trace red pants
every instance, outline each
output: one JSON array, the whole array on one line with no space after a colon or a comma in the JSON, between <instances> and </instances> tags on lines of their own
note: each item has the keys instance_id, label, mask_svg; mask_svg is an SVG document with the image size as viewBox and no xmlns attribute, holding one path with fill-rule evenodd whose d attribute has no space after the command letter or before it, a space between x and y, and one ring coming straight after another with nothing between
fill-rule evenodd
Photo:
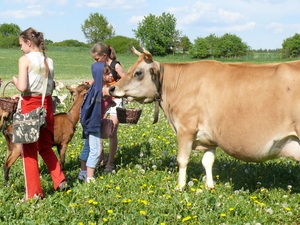
<instances>
[{"instance_id":1,"label":"red pants","mask_svg":"<svg viewBox=\"0 0 300 225\"><path fill-rule=\"evenodd\" d=\"M38 164L38 153L42 158L46 165L48 169L54 184L54 189L57 189L61 182L65 180L65 177L62 171L57 157L52 149L53 140L54 122L52 100L51 96L47 96L44 102L44 106L47 110L47 114L46 118L47 126L40 131L40 137L38 141L34 143L27 144L23 144L22 151L23 166L24 170L25 181L26 191L26 195L25 199L31 198L35 195L39 196L44 197L41 185L39 169ZM24 96L22 102L22 113L27 113L40 106L41 106L41 97L31 97Z\"/></svg>"}]
</instances>

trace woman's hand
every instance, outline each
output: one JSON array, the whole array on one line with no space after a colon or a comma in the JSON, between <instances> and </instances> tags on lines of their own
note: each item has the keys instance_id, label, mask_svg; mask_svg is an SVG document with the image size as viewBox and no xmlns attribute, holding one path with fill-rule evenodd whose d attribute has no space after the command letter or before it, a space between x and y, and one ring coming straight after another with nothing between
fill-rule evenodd
<instances>
[{"instance_id":1,"label":"woman's hand","mask_svg":"<svg viewBox=\"0 0 300 225\"><path fill-rule=\"evenodd\" d=\"M21 95L20 94L16 94L16 95L11 96L11 99L16 99L20 98Z\"/></svg>"},{"instance_id":2,"label":"woman's hand","mask_svg":"<svg viewBox=\"0 0 300 225\"><path fill-rule=\"evenodd\" d=\"M17 82L17 78L14 76L13 75L12 82L15 86Z\"/></svg>"}]
</instances>

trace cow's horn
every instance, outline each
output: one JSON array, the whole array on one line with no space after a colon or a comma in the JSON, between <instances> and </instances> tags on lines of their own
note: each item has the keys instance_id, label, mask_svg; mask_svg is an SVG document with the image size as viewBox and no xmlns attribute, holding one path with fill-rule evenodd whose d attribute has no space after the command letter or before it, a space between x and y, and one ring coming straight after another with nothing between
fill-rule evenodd
<instances>
[{"instance_id":1,"label":"cow's horn","mask_svg":"<svg viewBox=\"0 0 300 225\"><path fill-rule=\"evenodd\" d=\"M142 55L140 54L142 53L137 50L132 46L131 48L132 52L138 56Z\"/></svg>"},{"instance_id":2,"label":"cow's horn","mask_svg":"<svg viewBox=\"0 0 300 225\"><path fill-rule=\"evenodd\" d=\"M147 50L144 48L142 48L143 52L144 53L150 55L152 54Z\"/></svg>"}]
</instances>

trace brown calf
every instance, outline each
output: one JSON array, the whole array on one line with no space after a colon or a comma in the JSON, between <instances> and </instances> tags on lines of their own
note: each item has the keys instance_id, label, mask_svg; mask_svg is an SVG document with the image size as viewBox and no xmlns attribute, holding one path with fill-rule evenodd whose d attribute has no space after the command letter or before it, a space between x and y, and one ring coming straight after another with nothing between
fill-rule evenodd
<instances>
[{"instance_id":1,"label":"brown calf","mask_svg":"<svg viewBox=\"0 0 300 225\"><path fill-rule=\"evenodd\" d=\"M68 143L70 142L74 134L77 124L79 120L80 108L83 101L84 97L88 90L90 86L85 84L82 84L75 88L67 86L66 87L71 93L74 97L74 101L71 107L68 112L59 113L54 116L54 141L53 146L57 147L58 154L60 155L60 163L62 168L64 168L65 159L65 155ZM7 145L8 150L7 151L7 156L6 160L4 164L4 177L7 182L9 179L9 172L10 168L20 155L21 153L21 145L12 143L12 125L9 125L3 128L3 133L5 137Z\"/></svg>"}]
</instances>

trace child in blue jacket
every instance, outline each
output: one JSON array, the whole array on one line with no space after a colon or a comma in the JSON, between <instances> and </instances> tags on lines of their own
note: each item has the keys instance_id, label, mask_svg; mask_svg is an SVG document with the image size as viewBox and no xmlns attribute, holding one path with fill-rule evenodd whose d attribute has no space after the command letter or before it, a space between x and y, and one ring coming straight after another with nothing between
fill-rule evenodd
<instances>
[{"instance_id":1,"label":"child in blue jacket","mask_svg":"<svg viewBox=\"0 0 300 225\"><path fill-rule=\"evenodd\" d=\"M102 149L101 140L100 142L101 112L102 90L103 75L105 64L105 62L99 61L95 59L97 61L92 64L91 68L92 74L94 81L91 87L86 95L84 100L82 104L81 111L80 121L83 128L83 132L84 144L80 157L81 163L81 170L79 174L78 179L85 181L89 183L94 181L94 172L99 160Z\"/></svg>"}]
</instances>

